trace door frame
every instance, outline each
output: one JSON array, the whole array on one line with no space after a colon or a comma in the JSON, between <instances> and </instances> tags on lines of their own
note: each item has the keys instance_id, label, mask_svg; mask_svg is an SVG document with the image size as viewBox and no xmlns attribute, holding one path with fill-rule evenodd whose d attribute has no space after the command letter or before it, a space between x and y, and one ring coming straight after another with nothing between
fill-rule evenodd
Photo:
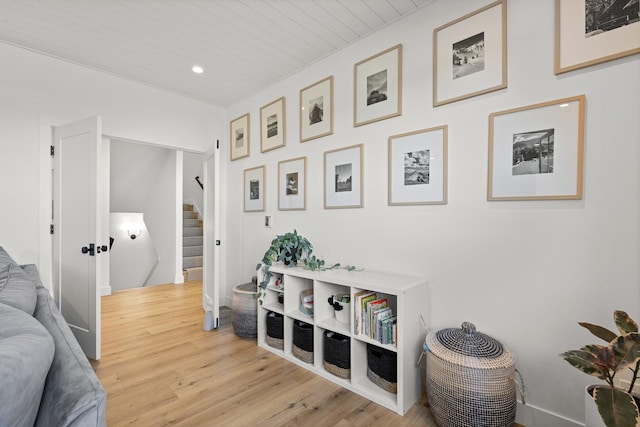
<instances>
[{"instance_id":1,"label":"door frame","mask_svg":"<svg viewBox=\"0 0 640 427\"><path fill-rule=\"evenodd\" d=\"M220 313L220 281L222 265L220 261L221 255L220 224L220 162L219 141L204 153L203 166L204 195L203 208L204 227L203 252L204 265L203 276L203 307L205 311L205 324L207 324L207 312L212 313L212 328L218 328Z\"/></svg>"}]
</instances>

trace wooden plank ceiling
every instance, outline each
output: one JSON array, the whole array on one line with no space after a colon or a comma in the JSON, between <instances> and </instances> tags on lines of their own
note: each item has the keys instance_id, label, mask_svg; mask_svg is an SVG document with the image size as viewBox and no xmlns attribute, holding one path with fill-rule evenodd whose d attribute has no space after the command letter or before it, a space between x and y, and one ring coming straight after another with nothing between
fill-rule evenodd
<instances>
[{"instance_id":1,"label":"wooden plank ceiling","mask_svg":"<svg viewBox=\"0 0 640 427\"><path fill-rule=\"evenodd\" d=\"M0 41L4 42L213 104L225 107L281 80L314 62L435 0L0 0ZM196 75L190 69L196 64L203 66L204 74Z\"/></svg>"}]
</instances>

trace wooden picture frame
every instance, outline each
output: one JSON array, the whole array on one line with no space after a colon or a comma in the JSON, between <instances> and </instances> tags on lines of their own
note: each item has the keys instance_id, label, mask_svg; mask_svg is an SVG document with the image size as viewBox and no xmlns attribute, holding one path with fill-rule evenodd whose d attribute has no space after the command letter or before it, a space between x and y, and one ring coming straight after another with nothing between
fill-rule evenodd
<instances>
[{"instance_id":1,"label":"wooden picture frame","mask_svg":"<svg viewBox=\"0 0 640 427\"><path fill-rule=\"evenodd\" d=\"M278 210L306 210L306 194L307 182L306 173L307 157L300 157L292 159L284 160L278 163Z\"/></svg>"},{"instance_id":2,"label":"wooden picture frame","mask_svg":"<svg viewBox=\"0 0 640 427\"><path fill-rule=\"evenodd\" d=\"M499 0L435 29L433 39L433 103L434 107L499 90L507 87L507 19L506 0Z\"/></svg>"},{"instance_id":3,"label":"wooden picture frame","mask_svg":"<svg viewBox=\"0 0 640 427\"><path fill-rule=\"evenodd\" d=\"M583 186L584 127L585 95L579 95L574 97L566 98L494 113L489 116L489 159L487 200L540 200L581 199Z\"/></svg>"},{"instance_id":4,"label":"wooden picture frame","mask_svg":"<svg viewBox=\"0 0 640 427\"><path fill-rule=\"evenodd\" d=\"M410 205L447 204L448 146L448 126L445 125L391 136L388 140L389 164L388 187L388 206Z\"/></svg>"},{"instance_id":5,"label":"wooden picture frame","mask_svg":"<svg viewBox=\"0 0 640 427\"><path fill-rule=\"evenodd\" d=\"M554 71L556 75L597 64L640 53L640 20L638 20L639 6L637 2L614 4L604 10L598 9L594 0L555 0L555 42Z\"/></svg>"},{"instance_id":6,"label":"wooden picture frame","mask_svg":"<svg viewBox=\"0 0 640 427\"><path fill-rule=\"evenodd\" d=\"M286 146L286 136L285 97L281 97L262 107L260 111L261 122L261 152L265 152Z\"/></svg>"},{"instance_id":7,"label":"wooden picture frame","mask_svg":"<svg viewBox=\"0 0 640 427\"><path fill-rule=\"evenodd\" d=\"M265 200L266 194L265 181L266 177L265 172L266 167L263 165L244 170L244 212L259 212L265 210Z\"/></svg>"},{"instance_id":8,"label":"wooden picture frame","mask_svg":"<svg viewBox=\"0 0 640 427\"><path fill-rule=\"evenodd\" d=\"M398 44L377 54L356 63L354 67L354 127L359 126L401 115L402 111L402 45Z\"/></svg>"},{"instance_id":9,"label":"wooden picture frame","mask_svg":"<svg viewBox=\"0 0 640 427\"><path fill-rule=\"evenodd\" d=\"M359 144L343 148L327 151L324 154L324 209L343 208L359 208L363 206L362 198L363 196L363 144Z\"/></svg>"},{"instance_id":10,"label":"wooden picture frame","mask_svg":"<svg viewBox=\"0 0 640 427\"><path fill-rule=\"evenodd\" d=\"M248 112L230 122L230 160L232 161L251 156L250 155L250 116Z\"/></svg>"},{"instance_id":11,"label":"wooden picture frame","mask_svg":"<svg viewBox=\"0 0 640 427\"><path fill-rule=\"evenodd\" d=\"M333 134L334 118L333 90L334 80L333 76L328 77L300 90L300 142L304 142L325 136Z\"/></svg>"}]
</instances>

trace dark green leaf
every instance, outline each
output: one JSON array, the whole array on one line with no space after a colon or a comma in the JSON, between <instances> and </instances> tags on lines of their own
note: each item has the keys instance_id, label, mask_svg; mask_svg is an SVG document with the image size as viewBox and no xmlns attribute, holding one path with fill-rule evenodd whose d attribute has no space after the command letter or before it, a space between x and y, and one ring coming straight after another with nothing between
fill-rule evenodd
<instances>
[{"instance_id":1,"label":"dark green leaf","mask_svg":"<svg viewBox=\"0 0 640 427\"><path fill-rule=\"evenodd\" d=\"M616 339L617 335L613 332L603 327L584 322L579 322L579 325L584 327L590 331L595 336L602 339L608 343Z\"/></svg>"},{"instance_id":2,"label":"dark green leaf","mask_svg":"<svg viewBox=\"0 0 640 427\"><path fill-rule=\"evenodd\" d=\"M640 422L640 416L638 407L631 395L619 389L603 386L599 386L594 389L594 398L602 419L607 427L637 427Z\"/></svg>"},{"instance_id":3,"label":"dark green leaf","mask_svg":"<svg viewBox=\"0 0 640 427\"><path fill-rule=\"evenodd\" d=\"M620 370L626 367L634 365L640 360L640 335L637 333L632 333L618 337L610 346L612 353L614 353L617 364L616 370Z\"/></svg>"},{"instance_id":4,"label":"dark green leaf","mask_svg":"<svg viewBox=\"0 0 640 427\"><path fill-rule=\"evenodd\" d=\"M607 378L607 370L603 368L596 363L596 357L589 352L578 350L571 350L562 354L562 357L573 366L585 373L603 379Z\"/></svg>"},{"instance_id":5,"label":"dark green leaf","mask_svg":"<svg viewBox=\"0 0 640 427\"><path fill-rule=\"evenodd\" d=\"M614 352L610 348L606 347L599 348L596 358L596 364L608 370L615 370L617 366L616 358Z\"/></svg>"},{"instance_id":6,"label":"dark green leaf","mask_svg":"<svg viewBox=\"0 0 640 427\"><path fill-rule=\"evenodd\" d=\"M630 318L626 312L618 310L614 312L614 320L621 334L625 334L634 332L638 333L638 324L634 320Z\"/></svg>"}]
</instances>

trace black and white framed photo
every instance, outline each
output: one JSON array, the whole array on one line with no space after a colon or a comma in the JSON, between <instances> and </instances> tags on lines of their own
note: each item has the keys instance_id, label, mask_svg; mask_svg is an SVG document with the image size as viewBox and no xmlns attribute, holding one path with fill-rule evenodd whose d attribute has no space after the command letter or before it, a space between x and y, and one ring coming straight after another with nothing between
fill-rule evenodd
<instances>
[{"instance_id":1,"label":"black and white framed photo","mask_svg":"<svg viewBox=\"0 0 640 427\"><path fill-rule=\"evenodd\" d=\"M250 156L250 117L248 113L235 119L230 122L230 160L232 161Z\"/></svg>"},{"instance_id":2,"label":"black and white framed photo","mask_svg":"<svg viewBox=\"0 0 640 427\"><path fill-rule=\"evenodd\" d=\"M391 136L388 141L389 161L388 202L389 206L398 205L447 204L447 150L448 126L442 126Z\"/></svg>"},{"instance_id":3,"label":"black and white framed photo","mask_svg":"<svg viewBox=\"0 0 640 427\"><path fill-rule=\"evenodd\" d=\"M384 51L363 60L355 64L354 77L354 127L401 115L402 111L402 45L399 44Z\"/></svg>"},{"instance_id":4,"label":"black and white framed photo","mask_svg":"<svg viewBox=\"0 0 640 427\"><path fill-rule=\"evenodd\" d=\"M324 205L326 209L337 208L357 208L362 207L363 183L363 144L359 144L348 147L324 152L324 180L325 196Z\"/></svg>"},{"instance_id":5,"label":"black and white framed photo","mask_svg":"<svg viewBox=\"0 0 640 427\"><path fill-rule=\"evenodd\" d=\"M257 212L265 210L265 165L247 169L244 170L244 212Z\"/></svg>"},{"instance_id":6,"label":"black and white framed photo","mask_svg":"<svg viewBox=\"0 0 640 427\"><path fill-rule=\"evenodd\" d=\"M302 210L306 209L306 168L307 158L305 157L291 159L278 162L278 210Z\"/></svg>"},{"instance_id":7,"label":"black and white framed photo","mask_svg":"<svg viewBox=\"0 0 640 427\"><path fill-rule=\"evenodd\" d=\"M500 0L435 29L434 33L433 66L433 105L438 106L494 91L507 87L507 34L506 1Z\"/></svg>"},{"instance_id":8,"label":"black and white framed photo","mask_svg":"<svg viewBox=\"0 0 640 427\"><path fill-rule=\"evenodd\" d=\"M331 76L304 88L300 92L300 142L304 142L332 134L333 134L333 84L334 78Z\"/></svg>"},{"instance_id":9,"label":"black and white framed photo","mask_svg":"<svg viewBox=\"0 0 640 427\"><path fill-rule=\"evenodd\" d=\"M554 71L556 75L597 64L640 53L640 5L638 1L567 0L556 0L555 56L554 65Z\"/></svg>"},{"instance_id":10,"label":"black and white framed photo","mask_svg":"<svg viewBox=\"0 0 640 427\"><path fill-rule=\"evenodd\" d=\"M585 95L576 96L494 113L489 116L489 143L488 200L535 200L582 199L583 167L584 124Z\"/></svg>"},{"instance_id":11,"label":"black and white framed photo","mask_svg":"<svg viewBox=\"0 0 640 427\"><path fill-rule=\"evenodd\" d=\"M262 107L260 111L261 119L261 152L265 152L285 146L286 142L285 133L285 98L282 97Z\"/></svg>"}]
</instances>

